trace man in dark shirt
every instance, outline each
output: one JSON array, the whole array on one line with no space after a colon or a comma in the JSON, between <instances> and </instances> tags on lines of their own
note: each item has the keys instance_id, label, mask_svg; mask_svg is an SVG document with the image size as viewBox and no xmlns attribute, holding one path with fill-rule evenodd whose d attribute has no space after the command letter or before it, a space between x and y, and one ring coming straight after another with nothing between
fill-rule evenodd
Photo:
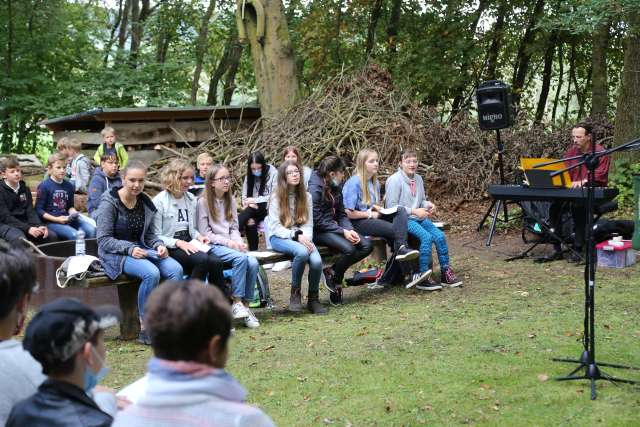
<instances>
[{"instance_id":1,"label":"man in dark shirt","mask_svg":"<svg viewBox=\"0 0 640 427\"><path fill-rule=\"evenodd\" d=\"M34 395L18 403L13 407L6 425L10 427L17 426L46 427L104 427L110 426L113 421L113 417L100 409L90 394L107 372L105 361L106 353L103 334L105 328L115 325L121 315L117 307L104 307L95 311L75 299L66 298L56 300L43 306L30 322L26 330L23 346L42 366L43 371L48 377ZM116 399L114 394L112 398L114 407Z\"/></svg>"},{"instance_id":2,"label":"man in dark shirt","mask_svg":"<svg viewBox=\"0 0 640 427\"><path fill-rule=\"evenodd\" d=\"M550 208L550 216L552 227L556 230L561 230L562 215L563 211L570 210L574 223L575 238L573 245L574 250L569 257L569 262L579 262L583 261L582 255L585 244L585 232L587 215L585 203L553 202ZM608 183L608 174L610 163L610 156L604 156L599 159L599 163L595 171L593 184L588 182L588 170L584 164L569 171L572 182L572 188L581 188L590 185L598 187L606 187ZM592 125L585 123L579 123L572 128L572 146L563 154L565 158L591 153L594 143ZM557 241L554 245L554 253L549 259L562 259L561 244ZM565 161L566 166L571 166L580 162L582 158ZM603 146L595 143L595 152L606 150Z\"/></svg>"},{"instance_id":3,"label":"man in dark shirt","mask_svg":"<svg viewBox=\"0 0 640 427\"><path fill-rule=\"evenodd\" d=\"M21 239L27 239L37 244L52 242L57 240L56 234L50 231L41 222L34 208L31 192L22 179L22 174L18 160L13 156L9 156L0 163L0 170L4 178L0 183L0 238L12 243L22 243Z\"/></svg>"}]
</instances>

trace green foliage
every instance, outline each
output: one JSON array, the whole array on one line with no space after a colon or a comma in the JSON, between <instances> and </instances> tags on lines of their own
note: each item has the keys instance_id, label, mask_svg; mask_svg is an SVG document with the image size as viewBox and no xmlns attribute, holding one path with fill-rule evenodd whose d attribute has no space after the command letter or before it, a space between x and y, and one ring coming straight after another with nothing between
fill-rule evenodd
<instances>
[{"instance_id":1,"label":"green foliage","mask_svg":"<svg viewBox=\"0 0 640 427\"><path fill-rule=\"evenodd\" d=\"M614 161L614 172L609 175L609 186L613 187L618 189L619 193L616 199L618 201L620 209L632 209L634 198L634 174L640 174L640 163L632 163L624 159L619 159Z\"/></svg>"}]
</instances>

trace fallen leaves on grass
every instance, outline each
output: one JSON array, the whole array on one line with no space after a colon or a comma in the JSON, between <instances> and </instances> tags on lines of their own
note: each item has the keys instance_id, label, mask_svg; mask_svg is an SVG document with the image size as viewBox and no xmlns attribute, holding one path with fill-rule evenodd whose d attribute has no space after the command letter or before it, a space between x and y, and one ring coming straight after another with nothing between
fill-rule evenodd
<instances>
[{"instance_id":1,"label":"fallen leaves on grass","mask_svg":"<svg viewBox=\"0 0 640 427\"><path fill-rule=\"evenodd\" d=\"M275 345L270 345L262 349L263 352L269 351L275 348Z\"/></svg>"},{"instance_id":2,"label":"fallen leaves on grass","mask_svg":"<svg viewBox=\"0 0 640 427\"><path fill-rule=\"evenodd\" d=\"M545 373L542 373L537 376L537 377L539 381L543 382L548 380L550 376Z\"/></svg>"}]
</instances>

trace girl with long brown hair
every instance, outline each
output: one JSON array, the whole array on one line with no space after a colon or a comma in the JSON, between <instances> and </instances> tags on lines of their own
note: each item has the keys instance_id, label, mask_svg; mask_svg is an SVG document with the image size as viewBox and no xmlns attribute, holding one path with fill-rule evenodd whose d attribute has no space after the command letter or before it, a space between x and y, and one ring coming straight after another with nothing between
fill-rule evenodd
<instances>
[{"instance_id":1,"label":"girl with long brown hair","mask_svg":"<svg viewBox=\"0 0 640 427\"><path fill-rule=\"evenodd\" d=\"M224 165L216 164L209 168L205 184L205 191L197 204L197 217L198 231L209 239L212 247L211 252L220 258L223 262L232 264L232 314L235 319L243 319L246 326L250 328L256 328L260 325L258 320L248 307L249 303L253 298L259 266L258 261L246 253L248 248L240 236L236 203L231 191L231 183L232 177L229 171Z\"/></svg>"},{"instance_id":2,"label":"girl with long brown hair","mask_svg":"<svg viewBox=\"0 0 640 427\"><path fill-rule=\"evenodd\" d=\"M325 284L329 291L338 298L332 299L338 304L341 300L341 291L344 274L349 267L368 256L373 248L371 241L355 231L351 222L345 213L341 185L345 175L345 162L339 157L331 155L322 160L317 170L313 172L309 184L309 191L313 198L314 238L315 243L332 248L341 254L333 265L324 269Z\"/></svg>"},{"instance_id":3,"label":"girl with long brown hair","mask_svg":"<svg viewBox=\"0 0 640 427\"><path fill-rule=\"evenodd\" d=\"M311 196L306 190L301 178L301 171L297 162L285 161L278 169L278 181L276 189L269 203L269 214L267 218L271 246L276 251L284 253L293 257L292 268L292 283L289 310L293 312L303 311L301 291L301 283L305 265L309 263L308 284L309 282L307 307L313 314L324 314L328 309L319 302L319 283L322 272L322 261L317 249L313 243L313 206Z\"/></svg>"}]
</instances>

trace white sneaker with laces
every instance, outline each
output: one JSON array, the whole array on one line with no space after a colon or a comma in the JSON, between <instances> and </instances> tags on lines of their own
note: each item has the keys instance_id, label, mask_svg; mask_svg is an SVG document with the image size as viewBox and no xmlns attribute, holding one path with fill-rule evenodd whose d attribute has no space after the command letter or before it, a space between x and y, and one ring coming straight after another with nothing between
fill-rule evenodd
<instances>
[{"instance_id":1,"label":"white sneaker with laces","mask_svg":"<svg viewBox=\"0 0 640 427\"><path fill-rule=\"evenodd\" d=\"M430 269L423 273L417 272L412 274L410 281L404 286L408 289L409 289L420 283L425 280L431 275L432 271L431 269Z\"/></svg>"},{"instance_id":2,"label":"white sneaker with laces","mask_svg":"<svg viewBox=\"0 0 640 427\"><path fill-rule=\"evenodd\" d=\"M283 261L275 263L272 268L272 271L276 272L283 271L292 267L291 261L287 260L288 261Z\"/></svg>"},{"instance_id":3,"label":"white sneaker with laces","mask_svg":"<svg viewBox=\"0 0 640 427\"><path fill-rule=\"evenodd\" d=\"M250 310L248 310L249 316L245 318L244 319L245 326L252 329L257 328L260 326L259 320L257 318Z\"/></svg>"},{"instance_id":4,"label":"white sneaker with laces","mask_svg":"<svg viewBox=\"0 0 640 427\"><path fill-rule=\"evenodd\" d=\"M241 319L246 318L249 316L250 312L242 303L238 302L237 302L233 304L231 308L232 314L233 319Z\"/></svg>"}]
</instances>

